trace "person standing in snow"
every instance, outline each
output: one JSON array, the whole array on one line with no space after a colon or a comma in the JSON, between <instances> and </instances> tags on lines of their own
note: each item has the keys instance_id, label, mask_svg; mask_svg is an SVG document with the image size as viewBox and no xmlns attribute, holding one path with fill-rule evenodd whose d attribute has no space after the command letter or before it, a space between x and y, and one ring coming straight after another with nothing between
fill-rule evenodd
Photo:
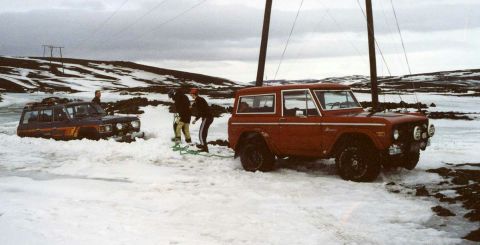
<instances>
[{"instance_id":1,"label":"person standing in snow","mask_svg":"<svg viewBox=\"0 0 480 245\"><path fill-rule=\"evenodd\" d=\"M181 133L183 132L185 139L186 143L191 143L191 138L189 128L191 117L190 102L188 98L182 90L181 88L176 91L172 89L168 92L168 96L174 101L175 110L179 115L179 117L175 119L175 137L171 140L177 143L181 143Z\"/></svg>"},{"instance_id":2,"label":"person standing in snow","mask_svg":"<svg viewBox=\"0 0 480 245\"><path fill-rule=\"evenodd\" d=\"M204 98L199 96L199 91L197 88L193 88L190 90L190 94L194 101L192 107L196 109L197 113L196 117L192 124L195 124L197 120L201 117L202 121L199 132L199 136L200 144L196 146L203 151L208 152L208 144L207 142L208 130L213 121L213 115L210 108L208 104Z\"/></svg>"},{"instance_id":3,"label":"person standing in snow","mask_svg":"<svg viewBox=\"0 0 480 245\"><path fill-rule=\"evenodd\" d=\"M100 90L96 90L95 92L95 96L92 100L92 102L96 104L101 105L101 92Z\"/></svg>"}]
</instances>

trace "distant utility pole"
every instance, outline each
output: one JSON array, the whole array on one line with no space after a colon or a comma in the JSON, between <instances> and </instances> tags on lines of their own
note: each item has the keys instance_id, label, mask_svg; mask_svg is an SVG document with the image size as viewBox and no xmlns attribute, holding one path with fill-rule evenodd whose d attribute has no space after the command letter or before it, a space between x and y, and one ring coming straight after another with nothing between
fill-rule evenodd
<instances>
[{"instance_id":1,"label":"distant utility pole","mask_svg":"<svg viewBox=\"0 0 480 245\"><path fill-rule=\"evenodd\" d=\"M62 71L64 75L64 64L63 59L62 50L64 47L57 46L51 45L42 45L43 49L43 57L47 57L45 56L46 52L46 49L49 49L50 51L50 58L49 60L51 65L51 62L54 57L53 53L54 54L53 50L58 49L62 64Z\"/></svg>"},{"instance_id":2,"label":"distant utility pole","mask_svg":"<svg viewBox=\"0 0 480 245\"><path fill-rule=\"evenodd\" d=\"M256 82L256 86L263 86L264 73L268 42L269 34L270 21L272 5L272 0L266 0L266 4L264 18L261 43L259 58L257 73Z\"/></svg>"}]
</instances>

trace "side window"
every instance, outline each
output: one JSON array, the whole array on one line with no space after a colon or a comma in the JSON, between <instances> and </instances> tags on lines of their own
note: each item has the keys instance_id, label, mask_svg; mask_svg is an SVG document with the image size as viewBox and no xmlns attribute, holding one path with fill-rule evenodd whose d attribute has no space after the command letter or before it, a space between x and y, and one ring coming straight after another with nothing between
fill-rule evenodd
<instances>
[{"instance_id":1,"label":"side window","mask_svg":"<svg viewBox=\"0 0 480 245\"><path fill-rule=\"evenodd\" d=\"M65 109L61 107L56 107L58 108L54 108L54 120L55 122L59 122L66 121L68 118L67 113L66 115Z\"/></svg>"},{"instance_id":2,"label":"side window","mask_svg":"<svg viewBox=\"0 0 480 245\"><path fill-rule=\"evenodd\" d=\"M25 112L22 123L24 124L33 123L38 121L38 111L27 111L29 112Z\"/></svg>"},{"instance_id":3,"label":"side window","mask_svg":"<svg viewBox=\"0 0 480 245\"><path fill-rule=\"evenodd\" d=\"M41 122L52 122L53 118L52 109L45 109L40 111L39 120Z\"/></svg>"},{"instance_id":4,"label":"side window","mask_svg":"<svg viewBox=\"0 0 480 245\"><path fill-rule=\"evenodd\" d=\"M283 116L318 116L319 114L316 107L314 102L308 90L297 90L293 91L283 91Z\"/></svg>"},{"instance_id":5,"label":"side window","mask_svg":"<svg viewBox=\"0 0 480 245\"><path fill-rule=\"evenodd\" d=\"M74 107L67 107L67 111L70 116L73 117L74 117L76 113Z\"/></svg>"},{"instance_id":6,"label":"side window","mask_svg":"<svg viewBox=\"0 0 480 245\"><path fill-rule=\"evenodd\" d=\"M271 114L275 113L275 96L273 95L260 95L256 96L241 96L239 100L237 111L238 114L247 114L251 113L266 114Z\"/></svg>"}]
</instances>

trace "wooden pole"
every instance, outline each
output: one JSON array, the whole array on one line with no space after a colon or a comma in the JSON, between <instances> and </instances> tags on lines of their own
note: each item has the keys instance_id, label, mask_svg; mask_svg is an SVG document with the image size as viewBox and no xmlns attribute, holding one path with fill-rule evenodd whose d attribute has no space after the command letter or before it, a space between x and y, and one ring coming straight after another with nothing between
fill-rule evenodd
<instances>
[{"instance_id":1,"label":"wooden pole","mask_svg":"<svg viewBox=\"0 0 480 245\"><path fill-rule=\"evenodd\" d=\"M62 64L62 72L64 75L64 63L63 59L62 50L63 47L59 47L60 56Z\"/></svg>"},{"instance_id":2,"label":"wooden pole","mask_svg":"<svg viewBox=\"0 0 480 245\"><path fill-rule=\"evenodd\" d=\"M263 86L264 74L266 57L268 44L270 21L272 5L272 0L266 0L266 4L264 18L261 43L259 58L257 73L256 82L256 86Z\"/></svg>"},{"instance_id":3,"label":"wooden pole","mask_svg":"<svg viewBox=\"0 0 480 245\"><path fill-rule=\"evenodd\" d=\"M48 47L50 48L50 64L51 64L53 56L53 46Z\"/></svg>"},{"instance_id":4,"label":"wooden pole","mask_svg":"<svg viewBox=\"0 0 480 245\"><path fill-rule=\"evenodd\" d=\"M378 102L378 88L377 75L376 58L375 41L374 26L372 6L372 0L366 0L367 23L368 27L368 38L369 48L370 70L371 83L372 105L372 110L377 111L379 107Z\"/></svg>"}]
</instances>

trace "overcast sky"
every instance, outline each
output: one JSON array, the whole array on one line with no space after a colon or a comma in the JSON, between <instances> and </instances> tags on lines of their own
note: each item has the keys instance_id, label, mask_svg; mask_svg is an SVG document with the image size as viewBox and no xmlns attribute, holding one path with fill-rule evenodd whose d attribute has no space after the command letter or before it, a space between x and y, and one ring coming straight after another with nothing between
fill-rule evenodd
<instances>
[{"instance_id":1,"label":"overcast sky","mask_svg":"<svg viewBox=\"0 0 480 245\"><path fill-rule=\"evenodd\" d=\"M255 80L264 7L264 0L36 0L0 0L0 55L25 56L42 56L42 44L65 46L64 52L67 57L103 60L128 60L161 67L196 72L246 82ZM369 75L368 61L367 32L365 20L356 0L304 0L296 27L276 79L309 79L358 74ZM412 73L471 68L480 68L480 0L394 0ZM407 74L408 70L397 31L390 0L373 0L376 37L386 60L386 64L378 57L379 75L388 75L388 67L393 75ZM266 78L273 79L301 0L273 0L270 40L267 59ZM358 0L364 8L364 0Z\"/></svg>"}]
</instances>

